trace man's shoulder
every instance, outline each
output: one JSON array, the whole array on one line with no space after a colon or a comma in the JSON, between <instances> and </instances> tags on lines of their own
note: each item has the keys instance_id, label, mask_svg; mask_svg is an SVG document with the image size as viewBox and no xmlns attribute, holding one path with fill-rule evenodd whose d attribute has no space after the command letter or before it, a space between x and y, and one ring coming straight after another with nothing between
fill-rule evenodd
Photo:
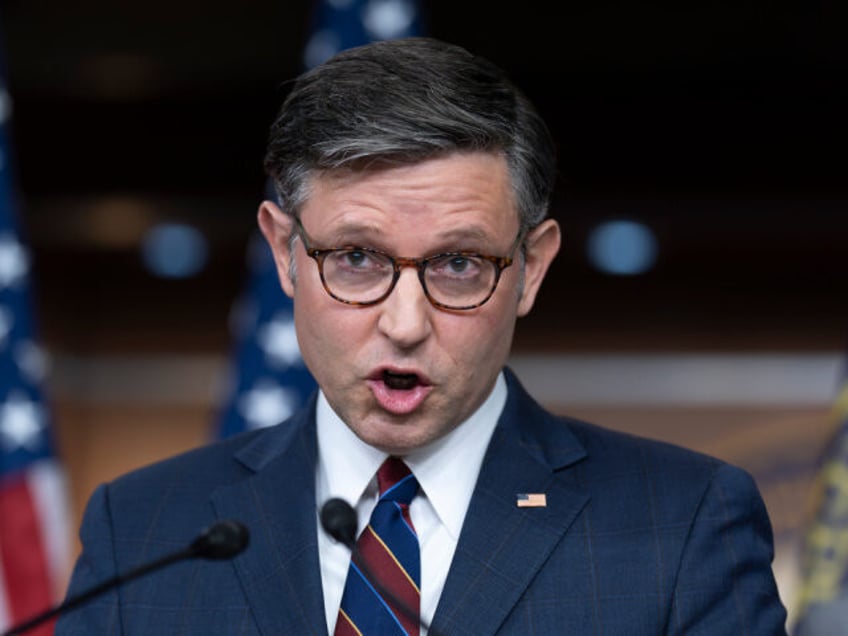
<instances>
[{"instance_id":1,"label":"man's shoulder","mask_svg":"<svg viewBox=\"0 0 848 636\"><path fill-rule=\"evenodd\" d=\"M709 491L722 492L729 497L760 497L755 481L747 470L714 456L665 441L627 433L570 418L561 418L586 450L586 457L581 467L585 482L590 490L610 488L617 481L625 489L639 486L670 502L682 499L697 501Z\"/></svg>"},{"instance_id":2,"label":"man's shoulder","mask_svg":"<svg viewBox=\"0 0 848 636\"><path fill-rule=\"evenodd\" d=\"M640 468L645 471L654 472L660 471L711 474L726 464L722 460L704 453L665 441L618 430L556 412L540 405L526 390L514 375L507 370L507 378L513 401L507 417L513 424L544 443L572 446L576 443L580 448L585 470L609 470L618 472ZM577 453L571 452L570 457L576 457Z\"/></svg>"},{"instance_id":3,"label":"man's shoulder","mask_svg":"<svg viewBox=\"0 0 848 636\"><path fill-rule=\"evenodd\" d=\"M706 470L715 470L723 461L711 455L667 441L627 432L561 415L560 420L571 429L577 439L583 444L590 456L601 456L611 462L623 462L656 463L672 466L679 464L698 466Z\"/></svg>"},{"instance_id":4,"label":"man's shoulder","mask_svg":"<svg viewBox=\"0 0 848 636\"><path fill-rule=\"evenodd\" d=\"M308 454L308 448L314 445L314 423L314 396L306 405L286 420L274 426L246 431L223 439L219 439L130 471L110 483L110 489L126 490L161 483L195 484L208 486L231 482L240 476L258 471L292 448L297 447ZM297 441L306 443L298 446Z\"/></svg>"},{"instance_id":5,"label":"man's shoulder","mask_svg":"<svg viewBox=\"0 0 848 636\"><path fill-rule=\"evenodd\" d=\"M170 482L176 480L192 480L217 475L222 477L238 469L239 463L236 458L240 451L262 437L270 434L273 429L260 429L239 434L227 439L212 441L201 446L190 449L131 470L114 479L110 485L113 489L131 489L157 482Z\"/></svg>"}]
</instances>

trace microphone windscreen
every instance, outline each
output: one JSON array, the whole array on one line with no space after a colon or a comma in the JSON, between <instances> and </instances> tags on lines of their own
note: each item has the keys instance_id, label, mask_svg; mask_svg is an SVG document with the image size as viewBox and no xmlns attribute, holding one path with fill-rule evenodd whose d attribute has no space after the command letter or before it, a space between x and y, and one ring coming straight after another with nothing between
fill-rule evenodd
<instances>
[{"instance_id":1,"label":"microphone windscreen","mask_svg":"<svg viewBox=\"0 0 848 636\"><path fill-rule=\"evenodd\" d=\"M323 529L336 540L352 549L355 542L358 522L356 512L345 500L338 498L331 498L321 507L320 518Z\"/></svg>"},{"instance_id":2,"label":"microphone windscreen","mask_svg":"<svg viewBox=\"0 0 848 636\"><path fill-rule=\"evenodd\" d=\"M227 559L235 556L244 550L249 542L249 532L244 525L236 521L226 520L217 523L205 529L190 546L193 556L209 559Z\"/></svg>"}]
</instances>

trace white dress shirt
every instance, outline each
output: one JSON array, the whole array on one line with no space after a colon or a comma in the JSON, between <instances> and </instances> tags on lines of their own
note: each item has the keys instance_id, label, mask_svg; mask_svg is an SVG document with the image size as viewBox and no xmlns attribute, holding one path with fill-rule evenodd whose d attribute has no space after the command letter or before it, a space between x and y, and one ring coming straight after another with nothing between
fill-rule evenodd
<instances>
[{"instance_id":1,"label":"white dress shirt","mask_svg":"<svg viewBox=\"0 0 848 636\"><path fill-rule=\"evenodd\" d=\"M467 420L443 437L403 458L419 482L420 490L410 507L410 515L418 536L421 549L421 621L427 625L432 621L443 588L486 449L506 401L507 391L504 376L500 374L489 397ZM316 416L319 459L316 478L317 509L331 497L340 497L356 508L359 522L357 536L367 524L378 497L375 474L387 455L361 441L333 411L322 392L318 399ZM350 561L350 551L319 530L319 553L327 627L333 634Z\"/></svg>"}]
</instances>

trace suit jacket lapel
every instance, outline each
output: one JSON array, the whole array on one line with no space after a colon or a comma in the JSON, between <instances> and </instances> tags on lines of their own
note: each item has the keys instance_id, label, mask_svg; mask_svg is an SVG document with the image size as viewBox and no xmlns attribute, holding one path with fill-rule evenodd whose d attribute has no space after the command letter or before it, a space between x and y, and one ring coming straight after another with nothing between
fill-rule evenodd
<instances>
[{"instance_id":1,"label":"suit jacket lapel","mask_svg":"<svg viewBox=\"0 0 848 636\"><path fill-rule=\"evenodd\" d=\"M443 592L432 625L432 634L464 633L482 636L495 633L533 578L589 499L588 494L574 483L572 473L561 470L585 457L585 451L567 427L544 411L523 390L514 376L507 371L510 397L488 448ZM519 493L544 493L548 502L545 507L518 508L516 501Z\"/></svg>"},{"instance_id":2,"label":"suit jacket lapel","mask_svg":"<svg viewBox=\"0 0 848 636\"><path fill-rule=\"evenodd\" d=\"M251 531L249 548L233 562L262 634L305 634L327 636L318 554L315 494L315 472L317 456L313 398L310 407L303 410L290 420L259 436L239 452L236 459L255 474L216 493L212 500L219 517L242 520Z\"/></svg>"}]
</instances>

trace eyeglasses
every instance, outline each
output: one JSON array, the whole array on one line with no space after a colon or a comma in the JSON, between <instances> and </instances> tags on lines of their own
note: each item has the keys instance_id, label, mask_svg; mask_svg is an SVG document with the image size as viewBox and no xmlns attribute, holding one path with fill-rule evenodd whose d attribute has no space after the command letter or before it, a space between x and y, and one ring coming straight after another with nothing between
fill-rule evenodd
<instances>
[{"instance_id":1,"label":"eyeglasses","mask_svg":"<svg viewBox=\"0 0 848 636\"><path fill-rule=\"evenodd\" d=\"M323 287L331 297L345 304L364 306L380 303L392 293L403 267L415 267L427 300L436 307L449 310L469 310L481 306L491 298L503 271L513 263L513 255L525 235L520 230L507 256L498 257L462 251L444 253L420 259L395 257L381 251L352 245L322 249L314 248L299 218L294 216L298 231L308 255L316 261Z\"/></svg>"}]
</instances>

